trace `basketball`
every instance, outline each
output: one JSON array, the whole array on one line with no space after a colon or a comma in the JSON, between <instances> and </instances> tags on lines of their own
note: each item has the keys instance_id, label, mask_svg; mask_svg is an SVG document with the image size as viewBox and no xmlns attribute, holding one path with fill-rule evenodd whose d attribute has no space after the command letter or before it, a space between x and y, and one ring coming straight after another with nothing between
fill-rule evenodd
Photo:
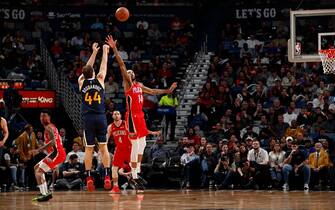
<instances>
[{"instance_id":1,"label":"basketball","mask_svg":"<svg viewBox=\"0 0 335 210\"><path fill-rule=\"evenodd\" d=\"M121 22L124 22L128 20L129 16L129 10L127 8L123 7L120 7L116 10L115 15L116 19Z\"/></svg>"}]
</instances>

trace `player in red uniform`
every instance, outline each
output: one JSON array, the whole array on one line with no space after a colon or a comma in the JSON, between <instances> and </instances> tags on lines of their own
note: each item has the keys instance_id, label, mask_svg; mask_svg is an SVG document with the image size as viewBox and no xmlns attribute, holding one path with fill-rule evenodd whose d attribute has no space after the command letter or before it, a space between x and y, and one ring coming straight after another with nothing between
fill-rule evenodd
<instances>
[{"instance_id":1,"label":"player in red uniform","mask_svg":"<svg viewBox=\"0 0 335 210\"><path fill-rule=\"evenodd\" d=\"M60 164L64 162L66 158L66 154L62 144L62 141L60 136L58 130L55 125L51 123L50 118L50 112L47 110L43 110L40 115L40 119L41 123L44 127L45 131L44 132L45 145L40 147L37 149L31 151L31 153L35 155L44 150L47 150L48 155L37 164L34 166L36 180L41 193L41 195L33 199L35 201L40 201L38 202L47 201L52 198L52 194L48 190L46 181L44 173L45 173L55 168Z\"/></svg>"},{"instance_id":2,"label":"player in red uniform","mask_svg":"<svg viewBox=\"0 0 335 210\"><path fill-rule=\"evenodd\" d=\"M125 161L130 161L131 145L131 143L128 136L128 131L126 127L126 123L121 119L121 115L119 111L115 111L114 110L113 115L114 122L108 126L107 131L107 139L109 139L112 135L116 146L112 165L112 174L113 188L111 192L114 193L119 193L120 191L118 185L118 169L123 167Z\"/></svg>"},{"instance_id":3,"label":"player in red uniform","mask_svg":"<svg viewBox=\"0 0 335 210\"><path fill-rule=\"evenodd\" d=\"M126 126L126 122L121 119L121 115L119 111L114 111L113 114L113 118L114 122L108 126L107 133L107 139L109 139L112 135L116 146L112 165L112 174L113 188L110 193L119 193L120 191L118 184L118 172L119 168L123 168L125 162L130 162L130 158L132 147L132 145L129 138L129 134L128 130ZM148 131L149 134L156 135L160 135L159 131L152 132L154 131Z\"/></svg>"},{"instance_id":4,"label":"player in red uniform","mask_svg":"<svg viewBox=\"0 0 335 210\"><path fill-rule=\"evenodd\" d=\"M106 41L113 50L116 59L120 67L120 70L123 77L123 82L125 91L127 107L126 110L126 121L130 136L132 145L131 158L132 177L136 180L138 176L137 173L140 173L140 168L144 150L146 145L146 141L145 139L148 132L142 109L143 105L143 93L154 95L165 94L172 93L177 86L177 83L173 83L169 89L151 89L136 81L134 72L131 70L127 70L125 65L117 49L116 42L118 41L114 41L112 36L107 36Z\"/></svg>"}]
</instances>

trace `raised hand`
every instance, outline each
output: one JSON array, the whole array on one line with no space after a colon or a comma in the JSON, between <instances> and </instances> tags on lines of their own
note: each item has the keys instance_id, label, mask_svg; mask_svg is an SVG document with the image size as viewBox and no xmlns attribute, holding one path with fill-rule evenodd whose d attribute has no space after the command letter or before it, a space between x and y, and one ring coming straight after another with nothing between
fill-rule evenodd
<instances>
[{"instance_id":1,"label":"raised hand","mask_svg":"<svg viewBox=\"0 0 335 210\"><path fill-rule=\"evenodd\" d=\"M106 38L105 42L113 49L115 49L116 48L117 40L114 40L112 36L113 35L108 35Z\"/></svg>"},{"instance_id":2,"label":"raised hand","mask_svg":"<svg viewBox=\"0 0 335 210\"><path fill-rule=\"evenodd\" d=\"M94 44L93 42L92 49L94 52L98 52L100 48L99 46L98 48L98 43L95 42Z\"/></svg>"},{"instance_id":3,"label":"raised hand","mask_svg":"<svg viewBox=\"0 0 335 210\"><path fill-rule=\"evenodd\" d=\"M177 86L177 82L175 82L170 86L169 91L169 93L172 93L175 89Z\"/></svg>"},{"instance_id":4,"label":"raised hand","mask_svg":"<svg viewBox=\"0 0 335 210\"><path fill-rule=\"evenodd\" d=\"M103 49L104 53L106 50L108 54L110 46L105 44L104 46L103 44Z\"/></svg>"}]
</instances>

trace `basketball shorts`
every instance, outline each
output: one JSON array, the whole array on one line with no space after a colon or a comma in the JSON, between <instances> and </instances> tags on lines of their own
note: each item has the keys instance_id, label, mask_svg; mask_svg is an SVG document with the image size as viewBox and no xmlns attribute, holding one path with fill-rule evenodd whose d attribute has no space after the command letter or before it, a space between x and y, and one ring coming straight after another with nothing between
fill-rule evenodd
<instances>
[{"instance_id":1,"label":"basketball shorts","mask_svg":"<svg viewBox=\"0 0 335 210\"><path fill-rule=\"evenodd\" d=\"M121 148L123 149L116 148L114 155L113 161L112 165L120 168L124 167L125 162L127 162L129 163L130 161L131 147L127 147L129 148Z\"/></svg>"},{"instance_id":2,"label":"basketball shorts","mask_svg":"<svg viewBox=\"0 0 335 210\"><path fill-rule=\"evenodd\" d=\"M105 114L86 114L83 116L84 120L84 143L85 147L94 147L96 139L99 144L107 144L107 140L106 136L107 132L107 120Z\"/></svg>"},{"instance_id":3,"label":"basketball shorts","mask_svg":"<svg viewBox=\"0 0 335 210\"><path fill-rule=\"evenodd\" d=\"M59 150L55 150L39 162L38 164L41 169L43 169L44 172L47 172L55 168L60 164L64 162L66 159L66 154L64 149L57 149Z\"/></svg>"}]
</instances>

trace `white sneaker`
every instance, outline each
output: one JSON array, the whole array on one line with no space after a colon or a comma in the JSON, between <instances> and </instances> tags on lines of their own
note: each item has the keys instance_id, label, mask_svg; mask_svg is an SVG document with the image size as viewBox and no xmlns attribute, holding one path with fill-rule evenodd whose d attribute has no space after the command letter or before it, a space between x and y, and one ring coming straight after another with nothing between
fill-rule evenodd
<instances>
[{"instance_id":1,"label":"white sneaker","mask_svg":"<svg viewBox=\"0 0 335 210\"><path fill-rule=\"evenodd\" d=\"M282 187L284 191L288 191L289 190L289 186L286 182Z\"/></svg>"},{"instance_id":2,"label":"white sneaker","mask_svg":"<svg viewBox=\"0 0 335 210\"><path fill-rule=\"evenodd\" d=\"M309 191L309 187L308 184L304 184L304 191L307 192Z\"/></svg>"}]
</instances>

